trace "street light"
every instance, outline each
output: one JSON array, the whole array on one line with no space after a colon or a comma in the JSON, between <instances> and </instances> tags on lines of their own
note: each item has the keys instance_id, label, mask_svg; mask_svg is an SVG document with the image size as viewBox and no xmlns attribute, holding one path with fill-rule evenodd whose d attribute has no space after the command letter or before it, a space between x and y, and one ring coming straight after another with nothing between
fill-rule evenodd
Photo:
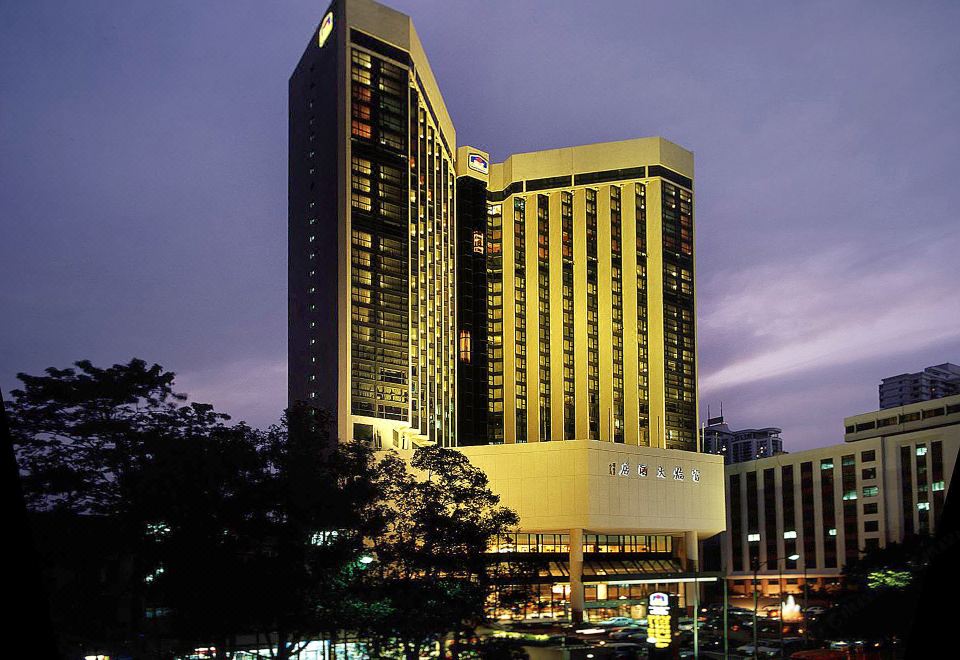
<instances>
[{"instance_id":1,"label":"street light","mask_svg":"<svg viewBox=\"0 0 960 660\"><path fill-rule=\"evenodd\" d=\"M753 574L754 600L753 625L753 655L757 657L758 641L758 626L757 615L759 594L757 586L759 568L760 564L758 546L758 553L756 558L752 560ZM801 556L798 554L792 554L788 556L780 556L773 559L767 559L767 564L771 561L775 561L779 563L783 559L788 559L795 562ZM780 619L781 655L782 653L782 602L780 608L781 613Z\"/></svg>"}]
</instances>

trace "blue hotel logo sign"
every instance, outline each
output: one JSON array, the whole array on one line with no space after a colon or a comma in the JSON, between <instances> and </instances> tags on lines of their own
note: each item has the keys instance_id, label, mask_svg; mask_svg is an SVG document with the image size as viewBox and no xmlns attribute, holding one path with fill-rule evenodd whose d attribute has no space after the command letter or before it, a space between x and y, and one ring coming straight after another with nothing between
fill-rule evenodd
<instances>
[{"instance_id":1,"label":"blue hotel logo sign","mask_svg":"<svg viewBox=\"0 0 960 660\"><path fill-rule=\"evenodd\" d=\"M468 156L468 167L484 175L488 174L489 168L488 161L481 155L477 153L470 153Z\"/></svg>"},{"instance_id":2,"label":"blue hotel logo sign","mask_svg":"<svg viewBox=\"0 0 960 660\"><path fill-rule=\"evenodd\" d=\"M647 478L653 471L653 466L641 463L636 464L635 469L629 461L625 461L620 463L614 462L609 463L609 473L611 476L628 477L635 476L639 478ZM668 479L668 470L674 481L685 481L687 476L682 466L665 467L657 464L655 474L657 479ZM701 479L700 469L692 468L689 473L690 480L695 483L699 483Z\"/></svg>"}]
</instances>

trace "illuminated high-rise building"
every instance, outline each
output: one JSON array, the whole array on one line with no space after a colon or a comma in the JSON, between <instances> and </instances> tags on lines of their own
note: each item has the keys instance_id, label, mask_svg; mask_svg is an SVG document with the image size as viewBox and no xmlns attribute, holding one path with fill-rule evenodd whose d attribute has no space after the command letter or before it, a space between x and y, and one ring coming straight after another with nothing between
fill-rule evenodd
<instances>
[{"instance_id":1,"label":"illuminated high-rise building","mask_svg":"<svg viewBox=\"0 0 960 660\"><path fill-rule=\"evenodd\" d=\"M410 18L371 0L338 0L329 7L289 81L289 399L325 408L336 414L338 439L367 439L379 446L406 446L419 440L453 445L455 432L455 319L454 128Z\"/></svg>"},{"instance_id":2,"label":"illuminated high-rise building","mask_svg":"<svg viewBox=\"0 0 960 660\"><path fill-rule=\"evenodd\" d=\"M289 221L289 398L336 411L338 439L367 439L379 446L405 446L419 441L465 445L583 439L690 450L697 450L692 153L661 138L646 138L512 155L501 163L491 163L487 152L467 146L457 149L454 129L410 18L370 0L336 0L324 16L290 80Z\"/></svg>"},{"instance_id":3,"label":"illuminated high-rise building","mask_svg":"<svg viewBox=\"0 0 960 660\"><path fill-rule=\"evenodd\" d=\"M489 163L487 153L469 146L458 149L458 229L461 233L459 275L475 298L460 304L460 402L486 384L486 432L466 426L467 417L461 416L460 444L513 443L583 439L690 450L697 449L693 202L693 154L661 138L646 138L513 155L501 163ZM480 327L486 350L471 350L471 340ZM488 295L481 305L475 292L482 273ZM485 209L474 202L480 191L485 192ZM471 412L480 424L474 402Z\"/></svg>"},{"instance_id":4,"label":"illuminated high-rise building","mask_svg":"<svg viewBox=\"0 0 960 660\"><path fill-rule=\"evenodd\" d=\"M648 599L668 592L683 606L692 605L696 583L720 579L699 569L699 540L720 532L724 526L723 460L697 451L693 154L659 137L516 154L496 164L485 150L457 146L454 129L410 18L370 0L335 0L314 33L290 82L289 295L289 398L335 412L337 440L364 439L377 447L407 450L426 442L456 447L489 477L490 488L521 517L516 531L496 540L496 557L515 552L538 573L534 601L524 606L527 615L597 619L615 614L643 617Z\"/></svg>"}]
</instances>

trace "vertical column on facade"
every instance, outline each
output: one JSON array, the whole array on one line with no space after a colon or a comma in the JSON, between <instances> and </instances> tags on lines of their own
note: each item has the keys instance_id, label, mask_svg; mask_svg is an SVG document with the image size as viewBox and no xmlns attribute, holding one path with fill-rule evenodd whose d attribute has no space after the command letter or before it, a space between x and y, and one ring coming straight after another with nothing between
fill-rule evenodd
<instances>
[{"instance_id":1,"label":"vertical column on facade","mask_svg":"<svg viewBox=\"0 0 960 660\"><path fill-rule=\"evenodd\" d=\"M696 577L699 577L700 560L699 553L699 541L698 532L694 531L688 531L684 533L684 543L685 555L688 565L688 570L693 572ZM684 591L685 601L687 606L693 606L699 599L694 597L699 588L699 582L688 582ZM698 616L698 612L694 612L693 616Z\"/></svg>"},{"instance_id":2,"label":"vertical column on facade","mask_svg":"<svg viewBox=\"0 0 960 660\"><path fill-rule=\"evenodd\" d=\"M426 132L427 136L424 173L426 181L426 196L423 202L425 206L426 248L426 286L424 291L426 298L426 315L425 338L427 346L427 359L421 367L425 372L426 408L422 413L426 418L427 422L426 435L431 440L435 440L436 382L435 372L436 362L436 339L434 334L436 301L436 223L434 211L435 206L432 202L435 198L435 173L434 166L435 150L433 138L434 134L432 126L428 122Z\"/></svg>"},{"instance_id":3,"label":"vertical column on facade","mask_svg":"<svg viewBox=\"0 0 960 660\"><path fill-rule=\"evenodd\" d=\"M550 336L550 379L551 395L550 422L552 439L563 440L564 436L563 327L562 245L561 191L555 191L549 194L549 266Z\"/></svg>"},{"instance_id":4,"label":"vertical column on facade","mask_svg":"<svg viewBox=\"0 0 960 660\"><path fill-rule=\"evenodd\" d=\"M600 441L613 442L613 374L611 337L612 333L611 312L611 244L610 185L598 187L597 198L597 242L598 280L597 284L598 296L599 378Z\"/></svg>"},{"instance_id":5,"label":"vertical column on facade","mask_svg":"<svg viewBox=\"0 0 960 660\"><path fill-rule=\"evenodd\" d=\"M648 338L649 402L650 446L666 447L665 427L664 321L663 298L663 247L662 224L662 187L659 179L653 179L647 185L647 250Z\"/></svg>"},{"instance_id":6,"label":"vertical column on facade","mask_svg":"<svg viewBox=\"0 0 960 660\"><path fill-rule=\"evenodd\" d=\"M825 568L825 532L823 523L824 517L823 511L824 507L822 499L821 472L819 468L819 462L815 460L812 465L813 485L813 499L812 514L815 521L814 531L815 549L816 554L815 561L809 561L804 557L805 566L809 567L813 564L820 569Z\"/></svg>"},{"instance_id":7,"label":"vertical column on facade","mask_svg":"<svg viewBox=\"0 0 960 660\"><path fill-rule=\"evenodd\" d=\"M516 403L516 347L515 338L516 334L515 311L515 270L514 260L515 240L514 233L516 196L511 196L502 202L501 231L501 291L502 363L503 367L501 377L503 393L503 435L504 443L515 443L517 410Z\"/></svg>"},{"instance_id":8,"label":"vertical column on facade","mask_svg":"<svg viewBox=\"0 0 960 660\"><path fill-rule=\"evenodd\" d=\"M444 167L446 178L446 218L445 223L447 239L446 284L447 295L446 308L445 347L447 358L445 363L446 375L445 426L444 433L447 447L455 444L455 435L457 414L456 407L457 396L456 391L456 281L455 277L457 260L456 253L455 190L453 164L452 159L445 159Z\"/></svg>"},{"instance_id":9,"label":"vertical column on facade","mask_svg":"<svg viewBox=\"0 0 960 660\"><path fill-rule=\"evenodd\" d=\"M339 125L337 136L337 184L343 203L338 205L338 235L337 268L338 286L337 303L339 312L338 319L338 387L339 393L336 412L338 440L343 441L353 439L352 418L352 343L351 339L352 317L352 275L351 271L352 249L352 211L351 201L352 183L349 169L352 158L351 130L352 108L349 94L352 64L349 52L344 49L337 54L341 64L337 69L337 87L340 91L337 106ZM338 33L337 43L345 43Z\"/></svg>"},{"instance_id":10,"label":"vertical column on facade","mask_svg":"<svg viewBox=\"0 0 960 660\"><path fill-rule=\"evenodd\" d=\"M584 590L582 578L583 572L583 529L570 529L569 538L569 567L571 620L575 623L582 622L584 610Z\"/></svg>"},{"instance_id":11,"label":"vertical column on facade","mask_svg":"<svg viewBox=\"0 0 960 660\"><path fill-rule=\"evenodd\" d=\"M762 469L756 469L756 492L753 494L756 499L757 519L758 523L757 530L760 535L760 541L757 545L757 554L759 567L761 573L766 572L768 559L767 544L766 517L772 513L766 510L766 504L764 496L764 477ZM761 591L762 595L767 592Z\"/></svg>"},{"instance_id":12,"label":"vertical column on facade","mask_svg":"<svg viewBox=\"0 0 960 660\"><path fill-rule=\"evenodd\" d=\"M624 373L624 403L625 445L639 445L639 410L637 393L638 389L638 372L639 368L637 344L637 279L636 202L636 183L623 185L621 200L622 234L622 270L623 330L624 344L623 351Z\"/></svg>"},{"instance_id":13,"label":"vertical column on facade","mask_svg":"<svg viewBox=\"0 0 960 660\"><path fill-rule=\"evenodd\" d=\"M785 549L786 545L783 537L783 533L787 528L784 517L783 496L778 496L775 500L775 510L774 514L775 520L777 557L779 557L778 562L778 568L781 566L786 568ZM774 470L774 492L778 494L783 493L782 466L777 466ZM783 586L778 584L778 589Z\"/></svg>"},{"instance_id":14,"label":"vertical column on facade","mask_svg":"<svg viewBox=\"0 0 960 660\"><path fill-rule=\"evenodd\" d=\"M527 442L538 442L541 435L539 368L540 349L539 340L539 286L537 212L538 205L537 194L525 195L525 214L524 218L525 236L525 260L524 271L526 275L526 372L527 394Z\"/></svg>"},{"instance_id":15,"label":"vertical column on facade","mask_svg":"<svg viewBox=\"0 0 960 660\"><path fill-rule=\"evenodd\" d=\"M449 164L442 140L438 140L438 148L442 155L438 177L438 214L440 218L441 240L440 298L441 312L438 316L438 351L440 355L440 374L439 387L442 393L438 413L441 419L441 427L437 441L441 446L447 446L449 442L450 421L452 409L449 397L452 389L452 380L450 376L451 354L450 356L451 343L449 314L452 307L450 297L449 270L454 258L449 242L451 234L449 188Z\"/></svg>"},{"instance_id":16,"label":"vertical column on facade","mask_svg":"<svg viewBox=\"0 0 960 660\"><path fill-rule=\"evenodd\" d=\"M587 325L586 288L587 284L586 265L586 209L585 190L581 188L573 192L574 244L574 338L576 410L576 439L587 439L589 435L588 393L587 372Z\"/></svg>"}]
</instances>

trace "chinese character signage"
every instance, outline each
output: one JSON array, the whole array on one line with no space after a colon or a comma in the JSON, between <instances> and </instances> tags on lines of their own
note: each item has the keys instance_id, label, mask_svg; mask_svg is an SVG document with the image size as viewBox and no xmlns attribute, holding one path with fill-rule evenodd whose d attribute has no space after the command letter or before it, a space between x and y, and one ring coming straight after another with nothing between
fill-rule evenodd
<instances>
[{"instance_id":1,"label":"chinese character signage","mask_svg":"<svg viewBox=\"0 0 960 660\"><path fill-rule=\"evenodd\" d=\"M692 483L700 483L702 474L699 469L694 468L689 471L689 475L685 472L683 466L666 466L661 464L656 466L656 470L655 474L657 479L668 479L668 474L672 476L672 480L677 481L687 481L687 475ZM651 466L640 463L636 464L635 471L632 464L628 461L624 461L620 463L614 462L609 463L609 473L611 476L630 477L634 475L639 478L647 478L650 473Z\"/></svg>"}]
</instances>

